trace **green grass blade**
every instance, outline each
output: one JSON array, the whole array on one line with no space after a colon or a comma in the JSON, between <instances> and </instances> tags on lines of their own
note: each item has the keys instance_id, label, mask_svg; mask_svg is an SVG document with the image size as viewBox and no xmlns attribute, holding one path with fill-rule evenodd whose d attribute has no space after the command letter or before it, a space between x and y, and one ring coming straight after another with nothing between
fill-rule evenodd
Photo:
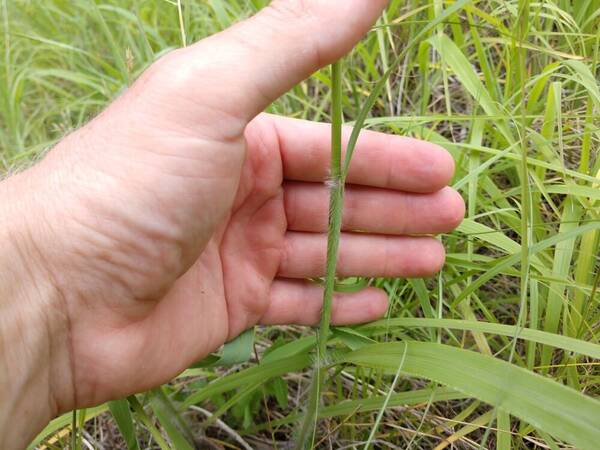
<instances>
[{"instance_id":1,"label":"green grass blade","mask_svg":"<svg viewBox=\"0 0 600 450\"><path fill-rule=\"evenodd\" d=\"M368 97L363 106L357 115L353 125L353 129L347 145L346 153L342 172L345 178L361 131L369 113L370 113L387 81L394 71L398 68L407 52L413 49L432 30L441 23L473 1L474 0L458 0L449 7L441 14L429 22L421 30L407 45L394 61L390 65L389 69L384 74L380 80L373 86Z\"/></svg>"},{"instance_id":2,"label":"green grass blade","mask_svg":"<svg viewBox=\"0 0 600 450\"><path fill-rule=\"evenodd\" d=\"M249 368L228 376L216 380L205 387L195 392L185 399L182 405L182 409L185 409L192 405L199 403L213 395L236 389L243 385L247 385L259 382L265 383L270 379L287 373L301 370L305 368L312 362L310 356L305 354L301 354L284 359L266 362Z\"/></svg>"},{"instance_id":3,"label":"green grass blade","mask_svg":"<svg viewBox=\"0 0 600 450\"><path fill-rule=\"evenodd\" d=\"M448 387L438 387L434 389L427 388L396 393L391 394L387 404L387 408L403 407L430 402L438 402L454 400L463 400L470 397L462 393ZM320 408L318 417L322 419L343 416L351 416L356 414L380 410L387 398L387 396L375 396L368 398L362 398L354 400L349 399L330 405ZM296 422L301 417L297 414L293 414L283 418L271 421L270 426L277 427ZM267 428L267 424L261 424L251 429L251 431L259 431Z\"/></svg>"},{"instance_id":4,"label":"green grass blade","mask_svg":"<svg viewBox=\"0 0 600 450\"><path fill-rule=\"evenodd\" d=\"M557 243L554 250L554 259L552 271L552 276L565 281L550 283L548 293L544 322L544 330L553 333L557 332L562 311L564 306L568 304L566 297L566 288L569 281L569 276L576 239L577 238L573 237ZM564 234L577 228L582 211L580 207L573 201L573 197L569 197L564 205L561 225L559 229L559 233ZM551 348L543 348L542 353L541 364L544 366L549 364L552 354ZM566 329L569 324L565 324Z\"/></svg>"},{"instance_id":5,"label":"green grass blade","mask_svg":"<svg viewBox=\"0 0 600 450\"><path fill-rule=\"evenodd\" d=\"M138 422L144 425L158 445L161 450L170 450L169 446L160 432L146 412L143 406L139 401L135 395L133 395L126 398L130 405Z\"/></svg>"},{"instance_id":6,"label":"green grass blade","mask_svg":"<svg viewBox=\"0 0 600 450\"><path fill-rule=\"evenodd\" d=\"M473 69L471 64L467 58L447 35L443 34L439 34L430 38L430 42L440 55L440 56L452 70L465 88L484 111L489 115L501 117L503 115L501 110L495 102ZM504 121L500 121L495 124L508 142L513 143L515 139Z\"/></svg>"},{"instance_id":7,"label":"green grass blade","mask_svg":"<svg viewBox=\"0 0 600 450\"><path fill-rule=\"evenodd\" d=\"M134 422L129 407L129 403L126 399L112 401L107 404L115 420L123 438L129 450L139 450L139 444L136 435Z\"/></svg>"},{"instance_id":8,"label":"green grass blade","mask_svg":"<svg viewBox=\"0 0 600 450\"><path fill-rule=\"evenodd\" d=\"M511 450L512 447L510 429L510 415L504 411L500 410L497 413L497 450Z\"/></svg>"},{"instance_id":9,"label":"green grass blade","mask_svg":"<svg viewBox=\"0 0 600 450\"><path fill-rule=\"evenodd\" d=\"M306 448L311 440L310 448L313 447L316 428L316 420L321 397L321 392L327 376L327 371L324 366L327 356L327 344L330 334L330 329L333 297L335 289L336 275L342 220L344 189L344 179L342 169L343 91L342 87L343 77L342 72L343 68L341 60L331 65L331 76L332 86L331 101L332 105L330 182L330 195L327 244L326 273L320 324L317 333L317 359L306 408L305 415L301 425L296 444L296 449Z\"/></svg>"},{"instance_id":10,"label":"green grass blade","mask_svg":"<svg viewBox=\"0 0 600 450\"><path fill-rule=\"evenodd\" d=\"M487 281L504 270L518 263L520 259L521 254L514 254L496 263L483 275L476 280L469 286L465 288L463 292L454 299L453 304L457 304ZM571 231L561 234L557 234L535 244L530 249L530 255L533 259L533 255L557 244L561 242L583 234L588 231L596 229L600 229L600 222L593 222L582 225Z\"/></svg>"},{"instance_id":11,"label":"green grass blade","mask_svg":"<svg viewBox=\"0 0 600 450\"><path fill-rule=\"evenodd\" d=\"M597 421L600 416L600 402L554 381L498 359L474 352L436 343L417 342L376 344L362 348L343 357L344 362L395 372L405 348L407 352L402 371L406 375L426 378L456 389L507 412L556 437L577 446L583 450L594 450L600 440L600 428Z\"/></svg>"},{"instance_id":12,"label":"green grass blade","mask_svg":"<svg viewBox=\"0 0 600 450\"><path fill-rule=\"evenodd\" d=\"M36 449L44 440L58 431L70 425L72 421L72 413L70 412L62 415L52 420L37 436L29 445L26 449L31 450ZM103 404L96 407L85 409L84 416L86 421L96 417L108 410L107 404Z\"/></svg>"},{"instance_id":13,"label":"green grass blade","mask_svg":"<svg viewBox=\"0 0 600 450\"><path fill-rule=\"evenodd\" d=\"M192 444L194 440L192 435L180 414L170 402L162 387L150 391L150 405L154 413L158 419L162 427L171 441L175 449L180 450L193 450L194 445Z\"/></svg>"},{"instance_id":14,"label":"green grass blade","mask_svg":"<svg viewBox=\"0 0 600 450\"><path fill-rule=\"evenodd\" d=\"M369 323L358 328L360 332L370 335L386 333L395 328L424 328L429 327L481 332L505 336L515 336L516 326L509 325L477 321L450 319L406 318L392 318ZM519 339L535 342L593 358L600 359L600 345L575 338L528 328L521 328L519 332Z\"/></svg>"},{"instance_id":15,"label":"green grass blade","mask_svg":"<svg viewBox=\"0 0 600 450\"><path fill-rule=\"evenodd\" d=\"M383 416L392 396L398 381L400 377L401 372L406 356L407 345L405 345L405 350L400 359L394 378L383 403L377 415L375 422L372 427L370 434L363 448L365 450L369 449L381 422Z\"/></svg>"}]
</instances>

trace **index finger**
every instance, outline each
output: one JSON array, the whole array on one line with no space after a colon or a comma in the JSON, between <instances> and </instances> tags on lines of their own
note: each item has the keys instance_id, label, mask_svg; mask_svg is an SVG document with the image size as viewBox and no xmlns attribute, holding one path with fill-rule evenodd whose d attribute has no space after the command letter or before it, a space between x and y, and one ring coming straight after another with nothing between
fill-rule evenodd
<instances>
[{"instance_id":1,"label":"index finger","mask_svg":"<svg viewBox=\"0 0 600 450\"><path fill-rule=\"evenodd\" d=\"M347 178L348 183L419 193L430 193L438 191L450 182L454 173L454 161L448 151L438 145L417 139L364 130L360 135L350 166ZM289 180L315 182L323 182L328 178L330 161L330 125L276 116L267 115L277 134L283 166L284 177ZM343 147L345 150L351 131L351 127L344 127L343 136Z\"/></svg>"}]
</instances>

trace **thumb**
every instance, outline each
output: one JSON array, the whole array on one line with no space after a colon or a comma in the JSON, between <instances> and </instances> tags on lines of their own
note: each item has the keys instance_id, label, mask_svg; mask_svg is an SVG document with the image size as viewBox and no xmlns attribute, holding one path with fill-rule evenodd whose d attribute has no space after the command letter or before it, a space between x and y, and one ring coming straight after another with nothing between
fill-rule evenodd
<instances>
[{"instance_id":1,"label":"thumb","mask_svg":"<svg viewBox=\"0 0 600 450\"><path fill-rule=\"evenodd\" d=\"M263 110L273 101L315 71L343 56L363 37L386 6L388 0L274 0L271 4L249 19L181 51L180 55L186 62L181 86L187 98L204 108L214 106L231 116L239 118L246 122ZM186 119L194 119L187 110Z\"/></svg>"}]
</instances>

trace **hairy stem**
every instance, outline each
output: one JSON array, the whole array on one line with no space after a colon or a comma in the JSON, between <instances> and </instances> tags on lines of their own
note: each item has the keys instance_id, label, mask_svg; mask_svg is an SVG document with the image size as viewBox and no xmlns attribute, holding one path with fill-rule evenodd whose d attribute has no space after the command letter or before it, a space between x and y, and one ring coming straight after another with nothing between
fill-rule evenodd
<instances>
[{"instance_id":1,"label":"hairy stem","mask_svg":"<svg viewBox=\"0 0 600 450\"><path fill-rule=\"evenodd\" d=\"M342 216L344 187L341 169L341 150L342 144L341 140L342 126L342 71L340 61L332 64L332 112L331 145L330 205L329 214L328 241L326 269L326 276L321 319L318 335L318 344L319 356L321 360L325 357L328 337L330 329L331 313L335 282Z\"/></svg>"},{"instance_id":2,"label":"hairy stem","mask_svg":"<svg viewBox=\"0 0 600 450\"><path fill-rule=\"evenodd\" d=\"M332 304L334 293L341 227L343 204L344 184L341 161L342 155L342 124L343 120L342 105L342 65L340 61L331 65L332 93L331 161L330 176L328 183L330 187L330 200L326 273L321 320L317 335L317 358L306 412L297 442L297 449L313 447L309 443L309 435L311 444L314 440L314 431L322 390L326 377L327 355L327 344L330 331Z\"/></svg>"}]
</instances>

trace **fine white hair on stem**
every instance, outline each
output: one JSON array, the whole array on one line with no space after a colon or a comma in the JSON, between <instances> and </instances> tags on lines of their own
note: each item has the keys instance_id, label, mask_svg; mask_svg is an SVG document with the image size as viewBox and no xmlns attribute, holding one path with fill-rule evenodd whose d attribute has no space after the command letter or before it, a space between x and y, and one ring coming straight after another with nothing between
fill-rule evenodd
<instances>
[{"instance_id":1,"label":"fine white hair on stem","mask_svg":"<svg viewBox=\"0 0 600 450\"><path fill-rule=\"evenodd\" d=\"M338 188L339 186L339 180L330 177L326 179L324 183L326 187L330 190L334 190Z\"/></svg>"}]
</instances>

